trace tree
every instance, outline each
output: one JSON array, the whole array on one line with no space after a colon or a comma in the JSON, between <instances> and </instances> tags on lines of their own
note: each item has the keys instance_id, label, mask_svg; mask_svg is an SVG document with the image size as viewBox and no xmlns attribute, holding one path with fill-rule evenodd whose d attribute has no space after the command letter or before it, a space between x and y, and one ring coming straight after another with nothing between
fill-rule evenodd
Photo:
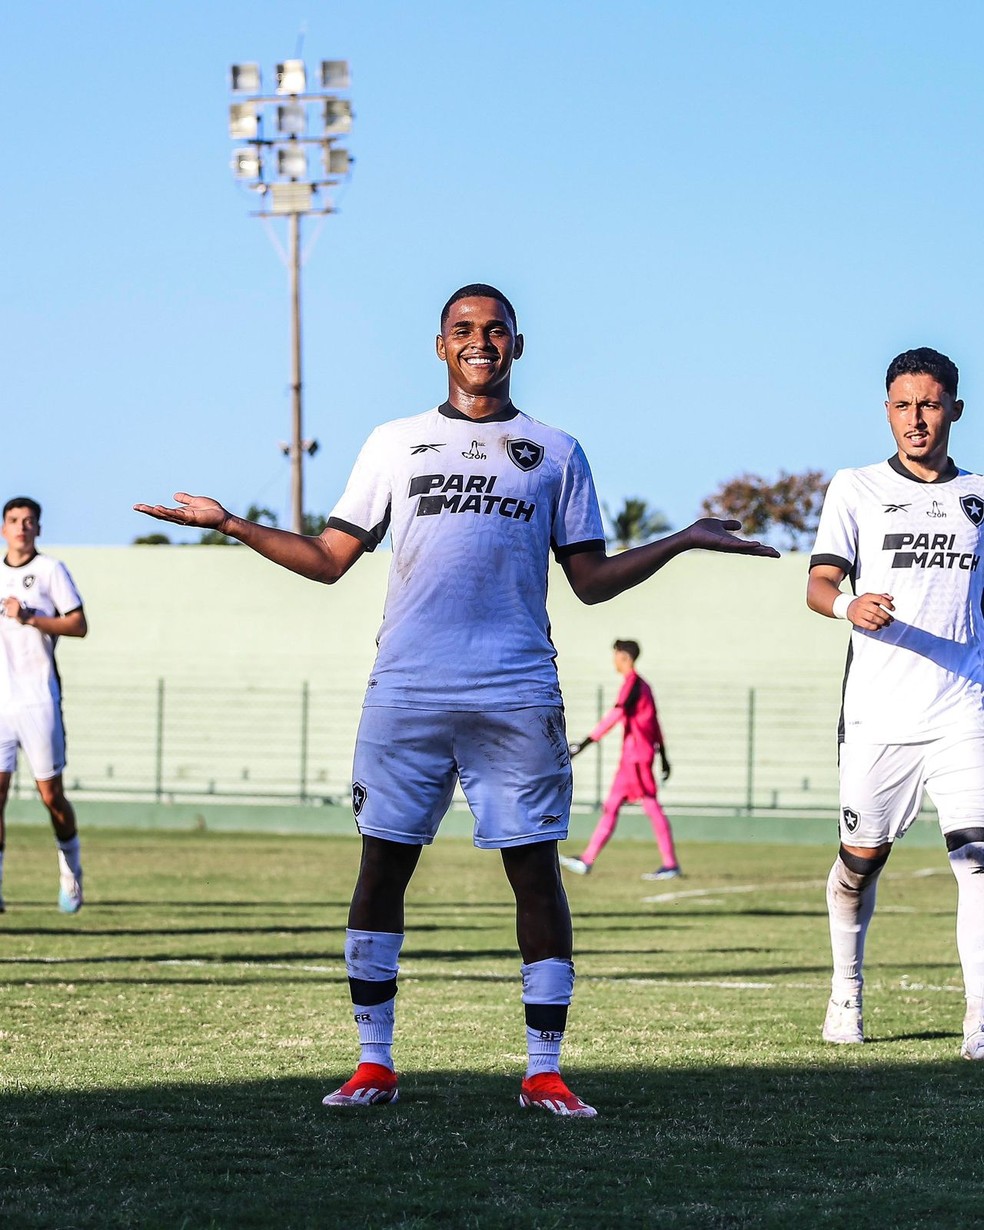
<instances>
[{"instance_id":1,"label":"tree","mask_svg":"<svg viewBox=\"0 0 984 1230\"><path fill-rule=\"evenodd\" d=\"M753 538L768 538L776 534L780 535L780 544L790 550L798 550L815 535L824 496L829 480L821 471L809 470L798 475L781 470L775 482L754 474L744 474L730 480L703 501L702 510L705 515L741 521L743 533Z\"/></svg>"},{"instance_id":2,"label":"tree","mask_svg":"<svg viewBox=\"0 0 984 1230\"><path fill-rule=\"evenodd\" d=\"M620 551L648 541L670 529L670 524L662 512L650 506L644 499L633 497L626 497L622 507L614 515L606 505L604 511L611 528L608 537L609 544Z\"/></svg>"},{"instance_id":3,"label":"tree","mask_svg":"<svg viewBox=\"0 0 984 1230\"><path fill-rule=\"evenodd\" d=\"M169 545L171 541L168 535L158 532L153 532L146 535L136 537L132 540L134 545Z\"/></svg>"},{"instance_id":4,"label":"tree","mask_svg":"<svg viewBox=\"0 0 984 1230\"><path fill-rule=\"evenodd\" d=\"M327 520L327 514L309 513L304 513L302 517L302 533L311 536L319 536L325 527Z\"/></svg>"},{"instance_id":5,"label":"tree","mask_svg":"<svg viewBox=\"0 0 984 1230\"><path fill-rule=\"evenodd\" d=\"M275 513L271 510L254 504L249 507L245 515L245 520L277 528L278 519ZM237 540L226 535L216 530L206 530L201 533L199 541L200 545L240 545Z\"/></svg>"}]
</instances>

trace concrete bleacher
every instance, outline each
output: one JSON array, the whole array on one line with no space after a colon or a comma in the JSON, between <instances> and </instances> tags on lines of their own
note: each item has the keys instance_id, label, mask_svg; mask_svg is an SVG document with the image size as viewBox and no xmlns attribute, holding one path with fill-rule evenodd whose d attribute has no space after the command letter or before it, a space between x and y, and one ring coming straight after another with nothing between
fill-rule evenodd
<instances>
[{"instance_id":1,"label":"concrete bleacher","mask_svg":"<svg viewBox=\"0 0 984 1230\"><path fill-rule=\"evenodd\" d=\"M63 641L58 650L69 736L68 782L78 798L197 806L209 803L344 805L348 795L351 752L365 683L372 663L390 557L384 550L363 558L338 586L327 588L291 575L238 546L50 547L70 568L84 596L91 630L86 641ZM835 729L848 627L813 615L804 604L807 557L795 553L775 561L692 553L674 560L655 578L607 604L587 608L573 596L559 567L551 572L549 605L571 736L584 735L618 690L609 648L614 637L634 637L644 646L640 667L656 688L674 772L663 798L670 811L743 813L815 811L832 815L836 800ZM585 809L595 807L617 759L619 736L615 733L576 762L576 799ZM24 770L16 783L22 801L32 792Z\"/></svg>"}]
</instances>

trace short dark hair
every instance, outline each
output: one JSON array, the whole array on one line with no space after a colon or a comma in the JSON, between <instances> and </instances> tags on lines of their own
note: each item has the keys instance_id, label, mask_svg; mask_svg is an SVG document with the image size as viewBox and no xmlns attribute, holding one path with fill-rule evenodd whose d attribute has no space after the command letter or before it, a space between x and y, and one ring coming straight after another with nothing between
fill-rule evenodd
<instances>
[{"instance_id":1,"label":"short dark hair","mask_svg":"<svg viewBox=\"0 0 984 1230\"><path fill-rule=\"evenodd\" d=\"M491 298L500 302L506 310L514 329L518 329L517 318L515 310L508 298L500 291L491 285L482 283L477 283L464 286L454 292L445 305L441 314L441 327L443 331L452 306L461 299L473 297Z\"/></svg>"},{"instance_id":2,"label":"short dark hair","mask_svg":"<svg viewBox=\"0 0 984 1230\"><path fill-rule=\"evenodd\" d=\"M630 640L616 639L613 645L613 650L627 653L635 663L641 653L641 649L638 643L634 640Z\"/></svg>"},{"instance_id":3,"label":"short dark hair","mask_svg":"<svg viewBox=\"0 0 984 1230\"><path fill-rule=\"evenodd\" d=\"M4 506L3 511L3 518L6 519L7 514L12 510L16 508L26 508L30 510L38 522L40 522L42 510L40 504L32 498L24 496L17 496L8 500Z\"/></svg>"},{"instance_id":4,"label":"short dark hair","mask_svg":"<svg viewBox=\"0 0 984 1230\"><path fill-rule=\"evenodd\" d=\"M920 347L900 353L889 365L886 376L886 392L897 377L908 375L929 375L940 383L948 395L956 399L959 373L957 367L949 357L929 347Z\"/></svg>"}]
</instances>

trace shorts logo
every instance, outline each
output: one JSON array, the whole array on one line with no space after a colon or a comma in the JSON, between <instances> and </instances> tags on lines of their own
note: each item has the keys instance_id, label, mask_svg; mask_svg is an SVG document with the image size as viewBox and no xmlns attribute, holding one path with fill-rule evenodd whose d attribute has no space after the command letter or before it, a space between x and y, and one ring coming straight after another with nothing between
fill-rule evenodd
<instances>
[{"instance_id":1,"label":"shorts logo","mask_svg":"<svg viewBox=\"0 0 984 1230\"><path fill-rule=\"evenodd\" d=\"M507 454L512 462L522 471L529 472L541 464L544 456L544 447L527 439L509 439L506 445Z\"/></svg>"},{"instance_id":2,"label":"shorts logo","mask_svg":"<svg viewBox=\"0 0 984 1230\"><path fill-rule=\"evenodd\" d=\"M367 789L361 782L354 782L352 786L352 797L353 811L356 818L360 816L367 798Z\"/></svg>"},{"instance_id":3,"label":"shorts logo","mask_svg":"<svg viewBox=\"0 0 984 1230\"><path fill-rule=\"evenodd\" d=\"M28 588L32 587L37 577L33 574L27 574L22 580L23 587Z\"/></svg>"},{"instance_id":4,"label":"shorts logo","mask_svg":"<svg viewBox=\"0 0 984 1230\"><path fill-rule=\"evenodd\" d=\"M960 505L962 510L974 526L980 526L984 518L984 499L974 495L960 497Z\"/></svg>"},{"instance_id":5,"label":"shorts logo","mask_svg":"<svg viewBox=\"0 0 984 1230\"><path fill-rule=\"evenodd\" d=\"M856 832L859 826L861 818L860 813L850 808L845 807L842 811L844 828L848 833L852 834Z\"/></svg>"}]
</instances>

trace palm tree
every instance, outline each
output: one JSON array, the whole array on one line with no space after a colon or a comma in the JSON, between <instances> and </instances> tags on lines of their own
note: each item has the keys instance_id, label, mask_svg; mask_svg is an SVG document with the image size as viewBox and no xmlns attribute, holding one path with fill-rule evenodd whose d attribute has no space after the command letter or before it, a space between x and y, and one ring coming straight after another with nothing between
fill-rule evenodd
<instances>
[{"instance_id":1,"label":"palm tree","mask_svg":"<svg viewBox=\"0 0 984 1230\"><path fill-rule=\"evenodd\" d=\"M611 529L608 535L609 544L621 551L648 541L671 529L669 521L661 511L650 506L643 498L627 497L624 501L622 508L613 514L606 504L604 510Z\"/></svg>"}]
</instances>

